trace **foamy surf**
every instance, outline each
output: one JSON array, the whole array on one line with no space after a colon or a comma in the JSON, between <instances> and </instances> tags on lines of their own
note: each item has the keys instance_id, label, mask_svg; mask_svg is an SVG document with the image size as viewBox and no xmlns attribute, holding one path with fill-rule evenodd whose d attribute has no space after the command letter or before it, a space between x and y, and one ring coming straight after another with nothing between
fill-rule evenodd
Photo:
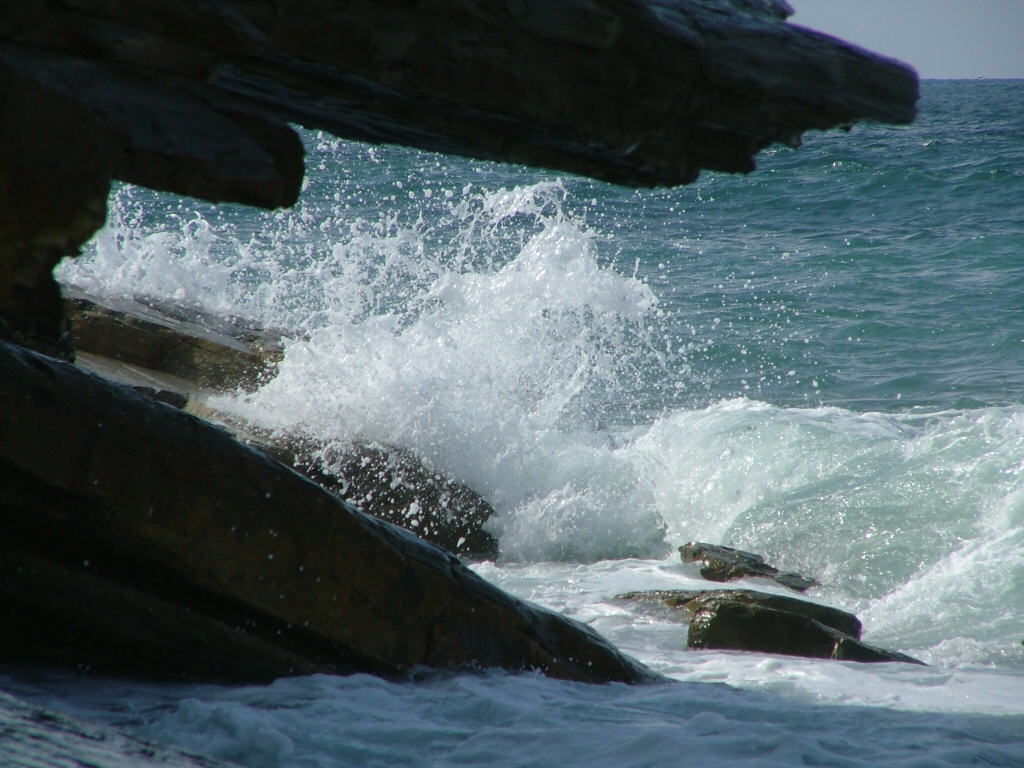
<instances>
[{"instance_id":1,"label":"foamy surf","mask_svg":"<svg viewBox=\"0 0 1024 768\"><path fill-rule=\"evenodd\" d=\"M725 399L700 408L668 407L647 416L629 406L654 392L689 388L701 345L663 343L680 321L663 310L650 284L602 253L602 234L567 209L568 192L561 182L544 182L488 192L472 187L436 191L441 221L351 218L339 211L329 222L264 215L243 242L239 225L216 227L200 213L153 216L145 193L124 187L91 254L64 266L61 279L96 294L145 296L187 302L216 313L235 312L290 331L278 375L254 393L215 397L212 405L265 430L301 434L327 445L366 441L404 447L443 473L481 492L497 511L487 527L499 539L503 564L664 558L686 540L714 541L764 553L784 568L814 574L823 584L817 598L865 613L878 640L918 652L932 661L991 662L1013 655L1024 558L1017 555L1024 505L1024 412L1019 407L860 413L839 407L781 407L746 398ZM215 264L198 280L197 262Z\"/></svg>"},{"instance_id":2,"label":"foamy surf","mask_svg":"<svg viewBox=\"0 0 1024 768\"><path fill-rule=\"evenodd\" d=\"M1005 131L970 146L971 163L986 172L954 179L971 193L953 206L947 170L964 162L958 115L1005 127L1019 118L1020 84L925 83L929 106L907 132L861 127L862 138L816 136L799 152L766 152L760 172L744 179L710 175L691 188L639 193L529 171L307 137L311 167L305 201L289 215L187 205L125 186L112 200L110 222L86 256L62 267L59 277L93 294L161 298L287 330L286 357L278 377L251 395L222 396L217 404L269 430L300 431L325 441L372 440L408 447L437 470L471 485L493 503L502 556L473 568L507 590L585 621L621 648L682 684L643 689L575 687L529 675L461 675L406 684L366 677L286 679L267 687L181 687L34 681L26 686L147 734L254 765L333 765L373 761L526 763L665 764L681 755L742 765L1024 765L1024 622L1024 410L1021 405L1021 282L1020 177L999 169L1020 156ZM858 613L868 642L907 652L932 666L838 663L769 655L687 650L685 625L614 599L625 591L711 587L674 549L691 538L738 546L822 581L806 597ZM987 89L999 93L966 110L951 106ZM782 589L754 578L741 586Z\"/></svg>"}]
</instances>

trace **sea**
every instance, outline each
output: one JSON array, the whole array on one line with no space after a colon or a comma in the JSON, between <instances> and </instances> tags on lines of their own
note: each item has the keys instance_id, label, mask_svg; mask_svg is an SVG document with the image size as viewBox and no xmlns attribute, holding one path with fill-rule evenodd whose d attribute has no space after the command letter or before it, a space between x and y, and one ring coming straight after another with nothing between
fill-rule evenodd
<instances>
[{"instance_id":1,"label":"sea","mask_svg":"<svg viewBox=\"0 0 1024 768\"><path fill-rule=\"evenodd\" d=\"M275 213L201 202L121 184L111 193L108 222L78 257L57 267L59 282L97 296L169 302L280 331L286 353L277 375L254 392L220 393L211 404L259 427L331 443L374 441L411 450L432 468L474 488L492 504L501 555L470 567L506 591L584 622L663 676L665 683L588 685L499 670L452 674L423 670L406 681L363 675L293 677L260 686L157 684L42 670L3 671L0 689L194 753L257 768L371 766L989 766L1024 766L1024 80L923 81L919 118L909 126L858 124L852 130L808 133L801 148L769 147L750 176L705 172L692 186L638 191L556 172L347 141L306 130L307 176L299 205ZM819 581L806 598L854 612L865 624L865 641L927 662L867 664L687 648L686 627L668 614L615 598L631 590L712 588L676 550L693 539L741 548ZM784 593L786 589L756 578L737 585Z\"/></svg>"}]
</instances>

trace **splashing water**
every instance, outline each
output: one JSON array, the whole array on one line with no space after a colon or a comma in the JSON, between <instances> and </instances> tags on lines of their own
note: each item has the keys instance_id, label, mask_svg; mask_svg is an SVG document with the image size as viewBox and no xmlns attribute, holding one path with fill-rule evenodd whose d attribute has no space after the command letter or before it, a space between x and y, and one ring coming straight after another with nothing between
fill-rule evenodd
<instances>
[{"instance_id":1,"label":"splashing water","mask_svg":"<svg viewBox=\"0 0 1024 768\"><path fill-rule=\"evenodd\" d=\"M769 691L789 699L910 709L1021 714L1019 687L1024 670L1024 408L1020 403L1023 231L1005 221L1022 198L1019 173L961 175L956 141L939 141L955 116L928 118L907 133L877 128L851 150L847 137L766 154L762 175L743 180L711 175L693 188L639 193L537 172L309 137L310 169L305 199L293 212L261 214L230 206L197 206L123 186L112 199L110 221L83 258L63 264L58 279L93 294L166 300L284 330L286 353L277 377L255 392L220 395L215 406L273 431L300 432L328 444L363 440L398 445L484 495L498 511L488 526L500 539L501 559L475 568L504 588L588 622L627 651L675 678ZM816 576L823 584L810 597L859 613L869 641L908 652L935 666L907 671L688 651L678 626L636 615L611 599L626 590L707 586L673 551L692 538L759 551L776 565ZM969 211L943 209L947 167L972 194ZM896 209L933 212L924 224L891 213ZM1002 145L985 164L998 165L1012 150ZM995 177L1003 194L981 207ZM892 156L906 157L907 171L891 171ZM837 234L828 228L836 220L852 222ZM984 230L965 232L965 222L984 222Z\"/></svg>"}]
</instances>

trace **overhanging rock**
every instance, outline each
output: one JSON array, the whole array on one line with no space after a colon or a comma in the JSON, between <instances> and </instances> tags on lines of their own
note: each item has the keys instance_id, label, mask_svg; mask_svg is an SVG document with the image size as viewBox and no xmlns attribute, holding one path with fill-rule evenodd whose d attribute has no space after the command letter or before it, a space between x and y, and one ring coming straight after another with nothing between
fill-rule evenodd
<instances>
[{"instance_id":1,"label":"overhanging rock","mask_svg":"<svg viewBox=\"0 0 1024 768\"><path fill-rule=\"evenodd\" d=\"M116 178L203 197L274 206L294 196L301 171L294 154L301 150L275 127L288 120L348 137L551 167L632 185L679 184L693 180L701 168L751 171L755 152L773 142L795 143L806 129L837 126L862 119L902 122L913 119L918 81L911 68L785 21L786 3L714 0L422 0L413 3L366 0L189 1L23 0L0 11L0 59L4 67L90 110L109 134Z\"/></svg>"},{"instance_id":2,"label":"overhanging rock","mask_svg":"<svg viewBox=\"0 0 1024 768\"><path fill-rule=\"evenodd\" d=\"M914 117L918 78L911 68L785 21L789 6L781 0L422 0L412 2L356 0L20 0L0 5L0 208L8 214L0 223L0 335L54 353L71 353L49 270L62 255L74 253L101 223L105 187L112 178L197 197L273 207L293 204L301 188L303 147L287 122L328 130L338 136L548 167L641 187L692 182L703 168L748 173L759 150L775 142L797 144L803 132L862 120L907 122Z\"/></svg>"}]
</instances>

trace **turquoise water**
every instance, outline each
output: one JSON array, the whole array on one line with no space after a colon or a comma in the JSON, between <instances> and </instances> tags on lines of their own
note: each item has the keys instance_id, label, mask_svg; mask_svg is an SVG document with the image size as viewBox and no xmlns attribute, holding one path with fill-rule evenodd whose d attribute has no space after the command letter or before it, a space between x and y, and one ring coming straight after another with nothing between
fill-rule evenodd
<instances>
[{"instance_id":1,"label":"turquoise water","mask_svg":"<svg viewBox=\"0 0 1024 768\"><path fill-rule=\"evenodd\" d=\"M94 293L167 299L285 329L289 339L279 376L252 395L222 395L213 404L258 424L331 442L364 439L402 445L488 497L502 557L473 567L509 591L586 621L627 651L678 682L649 688L573 686L528 675L486 674L397 684L366 677L294 679L261 688L159 687L48 677L8 685L158 738L253 765L658 765L680 757L749 765L1024 765L1024 124L1024 81L924 82L920 119L909 127L856 126L851 133L809 134L802 149L771 148L748 178L711 174L681 189L634 191L542 171L344 142L307 133L309 181L294 211L271 213L204 205L125 186L114 191L109 222L83 257L60 268L59 279ZM930 667L846 664L744 654L687 651L683 629L612 599L621 591L702 586L699 575L672 553L692 538L760 551L781 567L812 574L822 582L808 597L859 613L867 640L922 658Z\"/></svg>"}]
</instances>

